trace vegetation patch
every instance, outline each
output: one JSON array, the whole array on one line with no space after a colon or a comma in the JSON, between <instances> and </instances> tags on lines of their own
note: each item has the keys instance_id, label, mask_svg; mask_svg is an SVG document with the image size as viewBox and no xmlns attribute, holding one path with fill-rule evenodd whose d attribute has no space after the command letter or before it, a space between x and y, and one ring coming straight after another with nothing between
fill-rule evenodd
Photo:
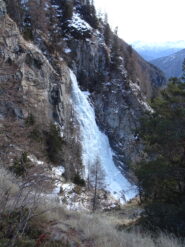
<instances>
[{"instance_id":1,"label":"vegetation patch","mask_svg":"<svg viewBox=\"0 0 185 247\"><path fill-rule=\"evenodd\" d=\"M86 183L84 179L80 177L79 173L77 173L74 175L73 182L74 184L84 187L86 186Z\"/></svg>"},{"instance_id":2,"label":"vegetation patch","mask_svg":"<svg viewBox=\"0 0 185 247\"><path fill-rule=\"evenodd\" d=\"M153 231L164 230L185 237L184 230L185 226L185 164L185 84L180 79L172 78L169 83L168 87L162 91L160 96L153 100L152 105L155 113L148 114L142 119L140 131L139 132L140 136L144 141L148 155L148 160L145 159L136 165L135 172L138 179L138 184L141 201L144 205L145 209L142 220L144 227Z\"/></svg>"},{"instance_id":3,"label":"vegetation patch","mask_svg":"<svg viewBox=\"0 0 185 247\"><path fill-rule=\"evenodd\" d=\"M55 164L59 164L61 163L63 159L62 158L62 146L64 143L60 135L60 131L58 127L56 125L52 124L50 124L49 130L45 132L46 148L48 159Z\"/></svg>"},{"instance_id":4,"label":"vegetation patch","mask_svg":"<svg viewBox=\"0 0 185 247\"><path fill-rule=\"evenodd\" d=\"M31 168L31 166L30 162L28 158L28 154L25 152L23 152L20 158L15 158L12 165L10 166L9 170L16 174L18 176L22 176L26 175L27 170L30 168Z\"/></svg>"}]
</instances>

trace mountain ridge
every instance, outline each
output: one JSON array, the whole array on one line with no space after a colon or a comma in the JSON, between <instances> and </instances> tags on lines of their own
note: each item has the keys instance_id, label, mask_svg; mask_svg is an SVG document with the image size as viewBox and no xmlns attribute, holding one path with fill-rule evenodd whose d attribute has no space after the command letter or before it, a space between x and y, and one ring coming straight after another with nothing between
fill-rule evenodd
<instances>
[{"instance_id":1,"label":"mountain ridge","mask_svg":"<svg viewBox=\"0 0 185 247\"><path fill-rule=\"evenodd\" d=\"M168 56L163 57L153 60L150 61L150 62L163 71L167 78L174 77L181 77L182 75L182 65L185 58L185 49L183 49L179 51Z\"/></svg>"},{"instance_id":2,"label":"mountain ridge","mask_svg":"<svg viewBox=\"0 0 185 247\"><path fill-rule=\"evenodd\" d=\"M159 42L155 42L151 43L142 41L137 41L132 43L132 45L143 58L150 62L152 60L162 57L167 56L179 51L185 47L185 41L181 40L179 41L175 41Z\"/></svg>"}]
</instances>

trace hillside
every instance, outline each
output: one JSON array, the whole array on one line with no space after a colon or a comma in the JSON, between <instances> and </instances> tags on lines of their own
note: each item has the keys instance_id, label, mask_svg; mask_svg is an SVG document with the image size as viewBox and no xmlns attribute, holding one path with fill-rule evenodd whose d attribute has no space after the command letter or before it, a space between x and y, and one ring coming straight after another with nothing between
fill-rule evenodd
<instances>
[{"instance_id":1,"label":"hillside","mask_svg":"<svg viewBox=\"0 0 185 247\"><path fill-rule=\"evenodd\" d=\"M124 163L139 158L139 143L135 140L134 131L138 124L138 120L142 113L148 109L146 101L156 94L159 87L165 85L165 80L161 72L141 58L133 49L120 39L110 29L109 25L96 17L94 7L82 1L66 2L52 1L47 3L47 8L42 8L47 2L40 2L41 6L31 2L13 2L7 0L7 7L11 17L17 22L24 38L23 39L14 23L7 19L3 31L5 40L8 39L7 55L2 58L2 65L8 69L16 68L15 73L20 74L18 78L20 85L22 98L18 108L12 100L3 106L2 115L24 120L31 113L40 122L45 119L46 128L50 121L55 121L62 130L66 144L62 147L66 150L63 158L68 178L71 177L71 166L80 168L80 163L79 130L80 121L75 115L71 79L69 68L75 73L81 89L89 92L89 97L93 103L97 122L100 128L108 137L115 154L114 161L124 170ZM74 155L70 155L70 143L74 144L73 139L77 140ZM69 157L79 164L69 161ZM29 99L29 104L23 103ZM23 105L29 108L23 110ZM11 11L17 6L16 11ZM5 74L5 78L10 76ZM28 94L29 98L23 94Z\"/></svg>"},{"instance_id":2,"label":"hillside","mask_svg":"<svg viewBox=\"0 0 185 247\"><path fill-rule=\"evenodd\" d=\"M182 65L185 58L185 49L183 49L179 51L168 56L163 57L153 60L149 61L157 67L162 70L167 78L174 77L181 77L182 75Z\"/></svg>"},{"instance_id":3,"label":"hillside","mask_svg":"<svg viewBox=\"0 0 185 247\"><path fill-rule=\"evenodd\" d=\"M80 0L68 1L50 0L34 1L0 0L0 164L1 173L0 182L0 219L2 223L0 227L0 244L7 246L85 246L107 247L111 237L110 246L120 246L120 240L126 247L128 242L134 247L135 243L143 244L149 242L152 247L156 245L150 237L144 236L143 240L133 233L136 238L132 243L132 234L125 234L124 239L118 230L129 226L138 219L142 210L138 205L132 210L126 225L122 220L118 223L120 215L124 214L123 204L135 197L138 193L135 176L129 167L129 163L136 163L144 156L144 144L138 137L136 132L140 124L140 119L144 114L154 112L147 102L153 99L166 84L166 80L162 72L141 58L135 50L119 38L116 33L112 32L107 22L97 17L95 9L91 1ZM110 218L100 219L95 214L88 214L93 211L110 211ZM122 210L114 222L110 223L113 210ZM165 241L173 241L181 246L177 241L164 236ZM162 237L157 240L159 244L163 241ZM99 232L102 227L103 233Z\"/></svg>"}]
</instances>

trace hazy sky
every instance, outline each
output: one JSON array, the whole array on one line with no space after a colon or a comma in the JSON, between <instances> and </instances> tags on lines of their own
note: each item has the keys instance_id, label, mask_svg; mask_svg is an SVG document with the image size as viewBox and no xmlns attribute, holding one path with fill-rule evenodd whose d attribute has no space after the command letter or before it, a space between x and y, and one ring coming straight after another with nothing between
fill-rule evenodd
<instances>
[{"instance_id":1,"label":"hazy sky","mask_svg":"<svg viewBox=\"0 0 185 247\"><path fill-rule=\"evenodd\" d=\"M138 40L149 42L173 41L178 40L185 40L184 23L185 25L185 0L94 0L97 8L101 8L108 13L109 22L113 27L118 26L118 32L119 36L129 43Z\"/></svg>"}]
</instances>

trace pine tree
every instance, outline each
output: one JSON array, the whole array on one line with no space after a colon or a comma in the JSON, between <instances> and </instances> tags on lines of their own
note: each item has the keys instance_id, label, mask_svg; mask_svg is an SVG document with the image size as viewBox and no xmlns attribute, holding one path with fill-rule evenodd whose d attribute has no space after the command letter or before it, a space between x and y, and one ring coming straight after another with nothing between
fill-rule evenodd
<instances>
[{"instance_id":1,"label":"pine tree","mask_svg":"<svg viewBox=\"0 0 185 247\"><path fill-rule=\"evenodd\" d=\"M145 206L145 212L144 225L154 230L161 229L173 232L184 236L185 218L185 135L185 85L180 79L172 78L167 88L161 92L161 96L155 99L152 104L154 111L152 114L148 114L142 119L140 133L139 131L140 136L144 141L146 149L150 159L141 161L136 167L136 174L138 178L138 184L141 200Z\"/></svg>"},{"instance_id":2,"label":"pine tree","mask_svg":"<svg viewBox=\"0 0 185 247\"><path fill-rule=\"evenodd\" d=\"M63 22L70 21L68 20L72 19L73 13L73 1L71 0L65 1L67 0L62 0L60 4L60 6L62 10L63 14L62 15Z\"/></svg>"},{"instance_id":3,"label":"pine tree","mask_svg":"<svg viewBox=\"0 0 185 247\"><path fill-rule=\"evenodd\" d=\"M96 15L96 10L94 6L93 2L91 2L88 0L86 4L82 5L82 6L80 10L80 12L84 20L89 23L89 25L96 29L98 28L99 24L99 23L98 19Z\"/></svg>"},{"instance_id":4,"label":"pine tree","mask_svg":"<svg viewBox=\"0 0 185 247\"><path fill-rule=\"evenodd\" d=\"M120 58L122 54L121 53L121 46L119 37L115 34L114 35L112 39L112 44L111 55L112 69L113 70L119 70L122 60Z\"/></svg>"},{"instance_id":5,"label":"pine tree","mask_svg":"<svg viewBox=\"0 0 185 247\"><path fill-rule=\"evenodd\" d=\"M105 26L104 32L105 42L107 46L110 46L111 41L112 37L112 33L109 25L108 22Z\"/></svg>"}]
</instances>

